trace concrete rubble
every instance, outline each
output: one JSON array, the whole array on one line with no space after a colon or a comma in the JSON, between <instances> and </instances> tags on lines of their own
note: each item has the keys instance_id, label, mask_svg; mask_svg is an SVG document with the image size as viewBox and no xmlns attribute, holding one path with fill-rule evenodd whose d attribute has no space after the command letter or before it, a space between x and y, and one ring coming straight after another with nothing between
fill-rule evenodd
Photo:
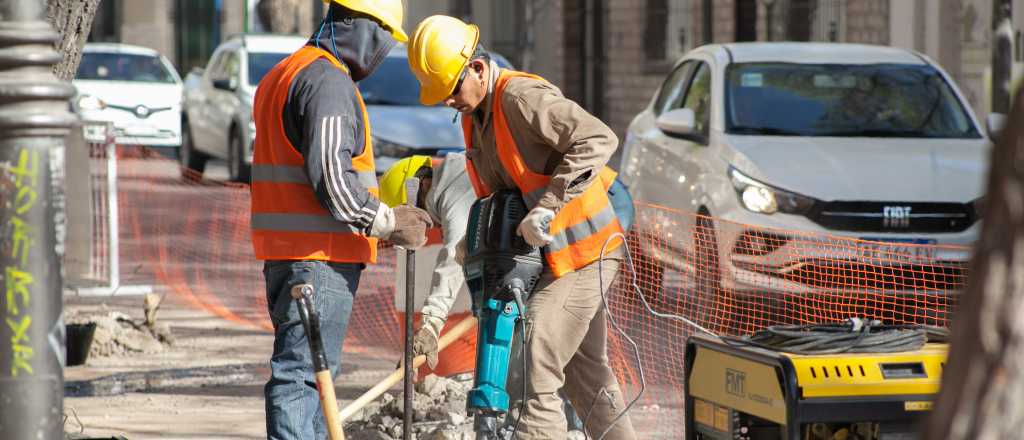
<instances>
[{"instance_id":1,"label":"concrete rubble","mask_svg":"<svg viewBox=\"0 0 1024 440\"><path fill-rule=\"evenodd\" d=\"M448 378L428 375L415 385L413 424L413 439L422 440L474 440L473 417L466 414L466 403L467 395L473 384L473 375L463 374ZM360 411L345 421L346 438L350 440L394 440L402 438L403 410L402 393L383 394L380 399L367 405ZM569 433L568 439L585 439L583 432L574 431ZM505 432L505 438L511 438L511 428Z\"/></svg>"}]
</instances>

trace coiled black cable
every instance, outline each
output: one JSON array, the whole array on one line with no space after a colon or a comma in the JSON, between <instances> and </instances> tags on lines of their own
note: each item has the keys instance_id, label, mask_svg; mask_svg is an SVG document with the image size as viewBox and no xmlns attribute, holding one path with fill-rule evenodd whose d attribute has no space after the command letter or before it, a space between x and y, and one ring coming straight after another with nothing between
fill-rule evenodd
<instances>
[{"instance_id":1,"label":"coiled black cable","mask_svg":"<svg viewBox=\"0 0 1024 440\"><path fill-rule=\"evenodd\" d=\"M843 353L886 353L919 350L926 342L944 342L948 340L949 332L947 328L919 325L886 325L877 320L866 320L862 318L850 318L842 322L806 325L771 326L758 331L751 335L740 337L721 336L722 340L733 345L752 346L772 350L805 355Z\"/></svg>"}]
</instances>

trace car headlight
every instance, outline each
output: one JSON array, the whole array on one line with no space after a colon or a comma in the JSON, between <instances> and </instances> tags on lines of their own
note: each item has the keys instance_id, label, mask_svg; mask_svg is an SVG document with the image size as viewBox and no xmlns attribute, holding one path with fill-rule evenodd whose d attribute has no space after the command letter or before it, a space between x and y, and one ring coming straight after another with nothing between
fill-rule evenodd
<instances>
[{"instance_id":1,"label":"car headlight","mask_svg":"<svg viewBox=\"0 0 1024 440\"><path fill-rule=\"evenodd\" d=\"M102 100L97 97L90 95L83 95L78 98L76 104L77 108L81 110L100 110L106 108L107 104Z\"/></svg>"},{"instance_id":2,"label":"car headlight","mask_svg":"<svg viewBox=\"0 0 1024 440\"><path fill-rule=\"evenodd\" d=\"M807 213L814 206L815 200L809 197L776 188L753 179L730 166L728 173L731 181L744 207L751 211L770 215L777 212L802 215Z\"/></svg>"},{"instance_id":3,"label":"car headlight","mask_svg":"<svg viewBox=\"0 0 1024 440\"><path fill-rule=\"evenodd\" d=\"M413 154L414 150L412 148L405 146L376 137L373 137L373 147L375 155L394 157L398 158L402 158Z\"/></svg>"}]
</instances>

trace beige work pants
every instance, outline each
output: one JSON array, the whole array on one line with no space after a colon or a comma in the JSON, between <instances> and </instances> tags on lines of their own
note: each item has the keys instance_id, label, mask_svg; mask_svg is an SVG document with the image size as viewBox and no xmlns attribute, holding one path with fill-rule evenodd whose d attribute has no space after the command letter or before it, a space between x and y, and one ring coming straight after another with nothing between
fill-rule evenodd
<instances>
[{"instance_id":1,"label":"beige work pants","mask_svg":"<svg viewBox=\"0 0 1024 440\"><path fill-rule=\"evenodd\" d=\"M607 319L601 296L603 290L609 288L617 273L622 257L621 249L610 253L603 263L603 287L599 282L598 262L556 279L549 271L545 272L528 301L527 351L527 400L517 436L521 440L566 438L566 420L558 390L562 388L581 418L592 439L600 436L610 425L612 421L625 407L623 396L607 358ZM630 420L626 414L614 426L605 438L609 440L631 440L637 438ZM513 359L512 369L520 365L521 359ZM511 399L518 400L519 394L511 394Z\"/></svg>"}]
</instances>

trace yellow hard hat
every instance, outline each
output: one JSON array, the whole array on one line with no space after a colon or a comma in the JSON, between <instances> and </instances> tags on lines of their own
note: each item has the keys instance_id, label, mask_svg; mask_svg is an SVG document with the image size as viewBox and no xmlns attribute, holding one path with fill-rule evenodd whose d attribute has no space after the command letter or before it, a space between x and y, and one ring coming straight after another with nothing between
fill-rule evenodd
<instances>
[{"instance_id":1,"label":"yellow hard hat","mask_svg":"<svg viewBox=\"0 0 1024 440\"><path fill-rule=\"evenodd\" d=\"M476 48L479 37L479 27L449 16L435 15L425 19L418 25L408 46L408 60L411 69L421 84L420 93L420 101L425 105L433 105L450 96L463 70L471 58Z\"/></svg>"},{"instance_id":2,"label":"yellow hard hat","mask_svg":"<svg viewBox=\"0 0 1024 440\"><path fill-rule=\"evenodd\" d=\"M392 207L405 204L407 199L405 184L406 180L415 176L417 172L424 167L432 167L432 162L431 157L422 155L417 155L404 158L396 162L384 173L379 182L379 197L380 201Z\"/></svg>"},{"instance_id":3,"label":"yellow hard hat","mask_svg":"<svg viewBox=\"0 0 1024 440\"><path fill-rule=\"evenodd\" d=\"M326 3L333 2L351 10L369 15L381 21L384 25L392 34L395 39L400 42L406 42L409 38L402 28L404 13L404 8L401 0L322 0Z\"/></svg>"}]
</instances>

